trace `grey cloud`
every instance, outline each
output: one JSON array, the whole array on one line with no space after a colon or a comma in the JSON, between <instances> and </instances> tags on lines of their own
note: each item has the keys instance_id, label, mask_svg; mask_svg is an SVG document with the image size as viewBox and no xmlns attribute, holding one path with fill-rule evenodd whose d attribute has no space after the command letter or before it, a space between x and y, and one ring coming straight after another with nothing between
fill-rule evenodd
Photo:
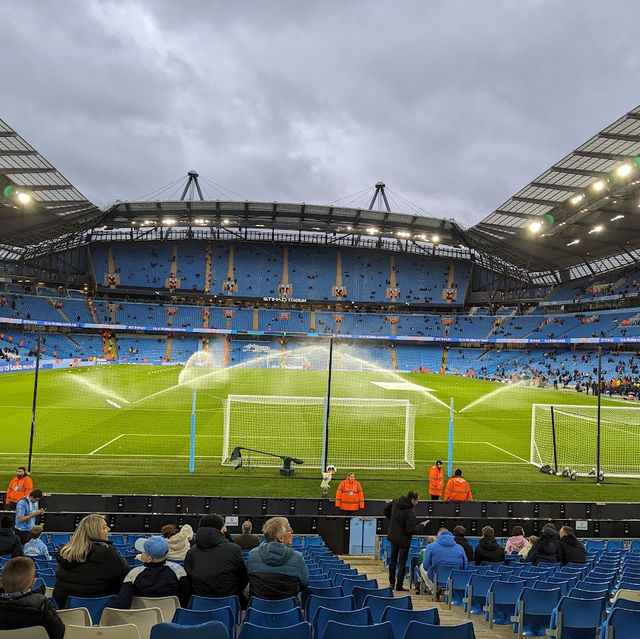
<instances>
[{"instance_id":1,"label":"grey cloud","mask_svg":"<svg viewBox=\"0 0 640 639\"><path fill-rule=\"evenodd\" d=\"M157 2L81 1L61 3L25 0L12 6L11 23L0 44L5 76L1 115L51 161L87 196L98 203L137 197L176 179L190 169L251 199L326 203L384 180L394 190L433 215L474 224L553 163L636 104L640 55L635 44L640 5L632 0L615 0L602 6L578 0L423 1L289 0Z\"/></svg>"}]
</instances>

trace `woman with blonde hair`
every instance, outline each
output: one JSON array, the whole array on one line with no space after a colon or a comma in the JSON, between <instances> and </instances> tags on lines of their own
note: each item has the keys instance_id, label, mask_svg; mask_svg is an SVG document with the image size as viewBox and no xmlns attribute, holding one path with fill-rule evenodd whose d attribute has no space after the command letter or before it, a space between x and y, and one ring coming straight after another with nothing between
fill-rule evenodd
<instances>
[{"instance_id":1,"label":"woman with blonde hair","mask_svg":"<svg viewBox=\"0 0 640 639\"><path fill-rule=\"evenodd\" d=\"M129 567L108 539L109 527L104 517L98 514L89 514L81 520L68 543L63 546L56 555L57 565L53 596L60 608L64 608L68 596L97 597L118 593L125 576L129 572Z\"/></svg>"}]
</instances>

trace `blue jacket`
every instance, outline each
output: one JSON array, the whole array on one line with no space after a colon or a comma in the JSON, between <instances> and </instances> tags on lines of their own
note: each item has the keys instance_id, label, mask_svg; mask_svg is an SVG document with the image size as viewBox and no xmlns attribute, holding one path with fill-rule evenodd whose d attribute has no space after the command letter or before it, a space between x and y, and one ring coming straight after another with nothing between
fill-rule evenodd
<instances>
[{"instance_id":1,"label":"blue jacket","mask_svg":"<svg viewBox=\"0 0 640 639\"><path fill-rule=\"evenodd\" d=\"M268 599L278 599L297 595L299 591L307 585L309 580L309 571L301 553L284 544L277 542L265 542L248 553L247 566L249 577L250 595Z\"/></svg>"},{"instance_id":2,"label":"blue jacket","mask_svg":"<svg viewBox=\"0 0 640 639\"><path fill-rule=\"evenodd\" d=\"M463 569L468 567L468 561L464 549L455 541L452 533L448 531L443 531L437 536L436 541L426 546L422 565L431 580L433 579L435 567L442 565Z\"/></svg>"}]
</instances>

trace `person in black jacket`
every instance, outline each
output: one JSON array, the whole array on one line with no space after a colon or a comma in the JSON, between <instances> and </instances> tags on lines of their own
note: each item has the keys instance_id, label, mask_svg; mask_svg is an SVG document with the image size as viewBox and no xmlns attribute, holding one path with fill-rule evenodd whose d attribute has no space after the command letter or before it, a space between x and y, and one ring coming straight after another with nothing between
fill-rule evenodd
<instances>
[{"instance_id":1,"label":"person in black jacket","mask_svg":"<svg viewBox=\"0 0 640 639\"><path fill-rule=\"evenodd\" d=\"M490 526L486 526L482 528L482 537L475 549L474 556L476 564L480 565L483 561L487 562L500 563L504 561L504 548L497 543L494 534L494 529Z\"/></svg>"},{"instance_id":2,"label":"person in black jacket","mask_svg":"<svg viewBox=\"0 0 640 639\"><path fill-rule=\"evenodd\" d=\"M131 607L134 596L147 597L156 597L177 596L182 607L187 608L191 592L191 588L188 576L182 565L166 560L169 552L169 545L166 538L158 535L142 540L142 552L140 559L143 565L134 567L126 576L115 603L113 607L127 609Z\"/></svg>"},{"instance_id":3,"label":"person in black jacket","mask_svg":"<svg viewBox=\"0 0 640 639\"><path fill-rule=\"evenodd\" d=\"M473 562L474 551L472 547L466 538L466 529L462 525L458 525L453 528L454 541L462 547L469 562Z\"/></svg>"},{"instance_id":4,"label":"person in black jacket","mask_svg":"<svg viewBox=\"0 0 640 639\"><path fill-rule=\"evenodd\" d=\"M579 563L586 563L586 551L585 547L575 536L573 528L565 525L560 528L559 535L559 558L563 565L565 565L570 562Z\"/></svg>"},{"instance_id":5,"label":"person in black jacket","mask_svg":"<svg viewBox=\"0 0 640 639\"><path fill-rule=\"evenodd\" d=\"M384 515L390 522L387 534L387 538L390 543L389 570L389 582L391 587L398 591L406 591L403 586L409 549L412 536L417 533L419 526L426 526L428 520L418 525L413 508L419 503L419 495L415 490L411 490L407 494L387 503L384 508Z\"/></svg>"},{"instance_id":6,"label":"person in black jacket","mask_svg":"<svg viewBox=\"0 0 640 639\"><path fill-rule=\"evenodd\" d=\"M536 565L541 561L550 562L558 562L560 553L559 546L559 540L556 532L554 528L546 525L542 529L540 537L534 543L525 560Z\"/></svg>"},{"instance_id":7,"label":"person in black jacket","mask_svg":"<svg viewBox=\"0 0 640 639\"><path fill-rule=\"evenodd\" d=\"M247 569L243 559L242 551L238 545L228 540L226 534L227 530L223 517L212 514L203 516L200 521L195 537L195 544L187 553L185 558L184 567L191 581L193 592L198 595L209 597L221 597L233 595L238 595L243 603L243 591L248 583Z\"/></svg>"},{"instance_id":8,"label":"person in black jacket","mask_svg":"<svg viewBox=\"0 0 640 639\"><path fill-rule=\"evenodd\" d=\"M50 639L63 639L65 627L58 615L54 606L45 596L45 587L43 586L33 591L31 589L35 582L35 563L28 557L17 557L8 561L2 569L2 584L4 592L0 597L0 630L10 630L40 626L44 627L48 634Z\"/></svg>"},{"instance_id":9,"label":"person in black jacket","mask_svg":"<svg viewBox=\"0 0 640 639\"><path fill-rule=\"evenodd\" d=\"M0 556L5 555L11 555L11 557L23 556L23 547L20 539L13 530L13 518L9 516L3 516L0 522Z\"/></svg>"},{"instance_id":10,"label":"person in black jacket","mask_svg":"<svg viewBox=\"0 0 640 639\"><path fill-rule=\"evenodd\" d=\"M124 579L130 568L108 539L109 528L104 517L98 514L90 514L83 518L78 525L69 542L62 547L56 555L57 564L53 596L60 608L65 608L67 596L92 597L99 597L118 593Z\"/></svg>"}]
</instances>

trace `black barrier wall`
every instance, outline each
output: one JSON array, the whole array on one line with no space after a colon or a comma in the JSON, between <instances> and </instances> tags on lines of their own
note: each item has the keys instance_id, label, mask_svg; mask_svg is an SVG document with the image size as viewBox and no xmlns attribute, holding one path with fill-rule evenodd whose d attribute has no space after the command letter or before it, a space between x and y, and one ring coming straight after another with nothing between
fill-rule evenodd
<instances>
[{"instance_id":1,"label":"black barrier wall","mask_svg":"<svg viewBox=\"0 0 640 639\"><path fill-rule=\"evenodd\" d=\"M242 521L251 519L255 531L259 530L266 519L275 516L287 516L297 534L320 534L333 551L339 553L347 553L351 516L373 517L377 518L377 534L386 534L387 522L381 513L386 502L379 500L367 501L365 509L350 514L336 509L332 500L314 499L199 497L190 496L51 494L41 500L48 510L41 520L48 532L71 532L85 514L96 512L104 513L114 533L157 533L165 523L189 524L196 528L200 516L210 513L238 516L238 527L229 527L232 533L239 532ZM579 537L640 538L640 503L530 502L420 502L415 509L419 520L430 519L424 534L435 534L439 528L462 524L470 536L479 535L483 526L491 525L499 536L507 536L514 525L521 525L527 534L537 534L546 522L551 521L558 527L567 524L575 528ZM4 494L0 494L1 505L4 509Z\"/></svg>"}]
</instances>

